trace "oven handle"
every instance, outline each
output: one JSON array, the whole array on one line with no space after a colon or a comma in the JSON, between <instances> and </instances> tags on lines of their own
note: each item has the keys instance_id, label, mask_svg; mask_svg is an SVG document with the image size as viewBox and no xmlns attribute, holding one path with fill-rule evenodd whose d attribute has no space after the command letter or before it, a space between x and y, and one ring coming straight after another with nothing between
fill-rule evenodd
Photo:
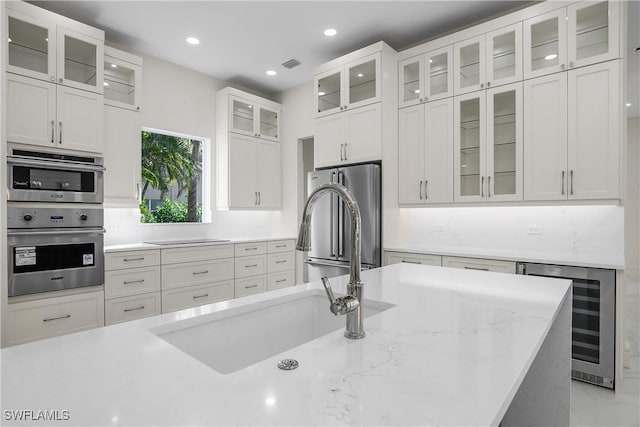
<instances>
[{"instance_id":1,"label":"oven handle","mask_svg":"<svg viewBox=\"0 0 640 427\"><path fill-rule=\"evenodd\" d=\"M73 170L94 171L103 172L107 169L100 165L88 165L79 163L63 162L52 160L45 160L27 159L11 156L7 156L7 163L28 166L40 166L51 169L52 168Z\"/></svg>"},{"instance_id":2,"label":"oven handle","mask_svg":"<svg viewBox=\"0 0 640 427\"><path fill-rule=\"evenodd\" d=\"M101 234L105 234L106 230L103 228L73 228L63 229L59 228L54 230L7 230L7 236L23 236L27 235L31 236L38 235L55 235L78 234L92 234L96 233Z\"/></svg>"}]
</instances>

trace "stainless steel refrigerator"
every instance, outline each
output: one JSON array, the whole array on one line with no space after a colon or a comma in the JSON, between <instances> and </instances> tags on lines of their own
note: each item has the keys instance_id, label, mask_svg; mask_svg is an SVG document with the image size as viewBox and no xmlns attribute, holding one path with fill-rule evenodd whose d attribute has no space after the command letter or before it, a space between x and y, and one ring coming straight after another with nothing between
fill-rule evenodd
<instances>
[{"instance_id":1,"label":"stainless steel refrigerator","mask_svg":"<svg viewBox=\"0 0 640 427\"><path fill-rule=\"evenodd\" d=\"M379 267L381 256L381 177L380 164L367 164L314 171L308 174L308 194L323 183L340 182L352 192L359 206L362 218L361 251L362 270ZM318 280L323 276L332 277L349 273L351 254L351 225L349 215L338 195L328 194L318 199L314 208L311 226L311 248L306 262L309 281Z\"/></svg>"}]
</instances>

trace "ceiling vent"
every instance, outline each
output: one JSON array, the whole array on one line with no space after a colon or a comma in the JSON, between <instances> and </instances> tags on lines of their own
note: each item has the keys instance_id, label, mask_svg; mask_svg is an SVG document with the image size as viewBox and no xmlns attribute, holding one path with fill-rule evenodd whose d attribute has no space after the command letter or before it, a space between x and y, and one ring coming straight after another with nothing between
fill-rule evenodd
<instances>
[{"instance_id":1,"label":"ceiling vent","mask_svg":"<svg viewBox=\"0 0 640 427\"><path fill-rule=\"evenodd\" d=\"M288 69L291 69L300 65L301 64L298 60L294 59L290 59L281 65Z\"/></svg>"}]
</instances>

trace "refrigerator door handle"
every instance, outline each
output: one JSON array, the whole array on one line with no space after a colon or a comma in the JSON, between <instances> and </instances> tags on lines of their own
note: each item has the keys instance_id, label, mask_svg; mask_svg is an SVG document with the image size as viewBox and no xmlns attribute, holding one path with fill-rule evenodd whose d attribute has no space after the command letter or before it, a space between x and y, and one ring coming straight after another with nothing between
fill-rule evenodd
<instances>
[{"instance_id":1,"label":"refrigerator door handle","mask_svg":"<svg viewBox=\"0 0 640 427\"><path fill-rule=\"evenodd\" d=\"M344 202L339 200L338 211L338 236L339 240L338 242L338 246L339 258L344 256L344 221L345 216L344 207ZM338 170L338 182L346 187L344 180L344 173Z\"/></svg>"},{"instance_id":2,"label":"refrigerator door handle","mask_svg":"<svg viewBox=\"0 0 640 427\"><path fill-rule=\"evenodd\" d=\"M330 253L331 257L335 257L336 255L334 247L334 239L335 235L334 234L335 220L334 216L335 206L335 200L336 196L334 194L330 194L330 228L331 232L330 245ZM332 171L331 176L331 182L335 182L336 173Z\"/></svg>"}]
</instances>

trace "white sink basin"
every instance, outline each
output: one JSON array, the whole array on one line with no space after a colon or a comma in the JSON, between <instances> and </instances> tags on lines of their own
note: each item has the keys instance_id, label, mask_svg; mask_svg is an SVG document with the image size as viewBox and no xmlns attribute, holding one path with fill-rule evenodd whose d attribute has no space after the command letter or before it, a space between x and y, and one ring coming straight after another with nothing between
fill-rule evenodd
<instances>
[{"instance_id":1,"label":"white sink basin","mask_svg":"<svg viewBox=\"0 0 640 427\"><path fill-rule=\"evenodd\" d=\"M240 307L199 317L176 322L151 329L151 332L220 373L228 374L236 371L335 331L345 328L345 316L335 316L330 313L328 300L323 290L311 290ZM369 317L392 307L395 305L365 299L363 310L364 317Z\"/></svg>"}]
</instances>

